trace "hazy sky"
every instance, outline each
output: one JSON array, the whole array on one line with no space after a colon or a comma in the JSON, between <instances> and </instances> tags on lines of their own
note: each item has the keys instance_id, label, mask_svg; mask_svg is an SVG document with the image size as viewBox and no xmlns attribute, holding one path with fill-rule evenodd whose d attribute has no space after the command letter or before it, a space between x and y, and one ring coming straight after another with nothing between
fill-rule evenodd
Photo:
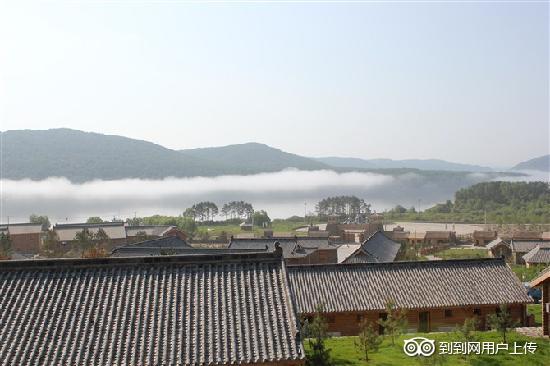
<instances>
[{"instance_id":1,"label":"hazy sky","mask_svg":"<svg viewBox=\"0 0 550 366\"><path fill-rule=\"evenodd\" d=\"M258 141L301 155L316 156L336 155L369 158L439 158L461 162L505 166L549 152L549 3L327 3L214 3L206 4L163 1L159 5L148 1L24 3L17 1L0 2L0 130L67 127L144 139L176 149Z\"/></svg>"}]
</instances>

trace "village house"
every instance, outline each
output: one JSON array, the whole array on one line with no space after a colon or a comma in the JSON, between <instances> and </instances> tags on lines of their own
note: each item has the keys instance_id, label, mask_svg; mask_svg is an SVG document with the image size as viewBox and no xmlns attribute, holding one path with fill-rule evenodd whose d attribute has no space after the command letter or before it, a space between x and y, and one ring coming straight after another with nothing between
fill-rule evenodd
<instances>
[{"instance_id":1,"label":"village house","mask_svg":"<svg viewBox=\"0 0 550 366\"><path fill-rule=\"evenodd\" d=\"M543 247L550 247L550 242L546 242L541 240L513 240L510 242L511 254L511 263L516 264L525 264L523 256L533 249L538 246Z\"/></svg>"},{"instance_id":2,"label":"village house","mask_svg":"<svg viewBox=\"0 0 550 366\"><path fill-rule=\"evenodd\" d=\"M426 231L424 238L424 243L434 246L453 243L456 241L456 233L453 231Z\"/></svg>"},{"instance_id":3,"label":"village house","mask_svg":"<svg viewBox=\"0 0 550 366\"><path fill-rule=\"evenodd\" d=\"M507 262L511 261L512 255L512 251L510 247L510 243L500 238L497 238L489 243L486 247L488 251L488 257L499 258L504 257Z\"/></svg>"},{"instance_id":4,"label":"village house","mask_svg":"<svg viewBox=\"0 0 550 366\"><path fill-rule=\"evenodd\" d=\"M366 240L352 253L348 257L341 262L344 263L368 263L391 262L395 261L402 244L400 244L390 239L380 231L378 231L372 235Z\"/></svg>"},{"instance_id":5,"label":"village house","mask_svg":"<svg viewBox=\"0 0 550 366\"><path fill-rule=\"evenodd\" d=\"M475 246L485 246L494 240L497 239L497 232L495 231L487 231L475 230L472 235L472 237Z\"/></svg>"},{"instance_id":6,"label":"village house","mask_svg":"<svg viewBox=\"0 0 550 366\"><path fill-rule=\"evenodd\" d=\"M475 316L479 318L479 329L487 329L487 316L499 311L499 304L506 304L513 318L521 324L526 324L526 304L532 302L523 285L503 259L472 259L468 260L450 260L383 263L294 266L288 266L289 283L296 302L297 312L303 316L312 317L320 304L324 307L324 315L328 321L328 331L336 335L358 335L360 321L364 319L376 322L385 316L385 305L390 300L394 301L397 307L407 310L408 332L450 331L467 319Z\"/></svg>"},{"instance_id":7,"label":"village house","mask_svg":"<svg viewBox=\"0 0 550 366\"><path fill-rule=\"evenodd\" d=\"M135 226L125 226L127 240L131 240L137 237L141 237L145 236L150 239L157 238L165 236L168 232L177 227L168 225L139 225Z\"/></svg>"},{"instance_id":8,"label":"village house","mask_svg":"<svg viewBox=\"0 0 550 366\"><path fill-rule=\"evenodd\" d=\"M5 235L9 235L13 252L23 254L37 254L39 251L42 243L43 229L41 224L25 223L17 223L13 224L0 225L0 233L4 233Z\"/></svg>"},{"instance_id":9,"label":"village house","mask_svg":"<svg viewBox=\"0 0 550 366\"><path fill-rule=\"evenodd\" d=\"M422 232L418 232L414 231L416 232L410 232L407 236L407 240L406 238L407 244L411 245L416 245L424 243L426 233Z\"/></svg>"},{"instance_id":10,"label":"village house","mask_svg":"<svg viewBox=\"0 0 550 366\"><path fill-rule=\"evenodd\" d=\"M527 253L522 258L528 268L533 265L546 265L550 264L550 242L549 245L545 246L538 245Z\"/></svg>"},{"instance_id":11,"label":"village house","mask_svg":"<svg viewBox=\"0 0 550 366\"><path fill-rule=\"evenodd\" d=\"M543 334L546 336L550 336L550 266L543 271L534 279L531 281L530 286L535 287L540 287L542 291L541 309L542 313L542 322Z\"/></svg>"},{"instance_id":12,"label":"village house","mask_svg":"<svg viewBox=\"0 0 550 366\"><path fill-rule=\"evenodd\" d=\"M338 249L339 245L332 244L327 238L302 237L282 238L283 237L265 238L240 238L232 237L228 247L231 250L265 250L263 249L273 250L277 244L281 246L284 258L287 264L306 264L329 263L337 263L338 259Z\"/></svg>"},{"instance_id":13,"label":"village house","mask_svg":"<svg viewBox=\"0 0 550 366\"><path fill-rule=\"evenodd\" d=\"M0 328L0 364L28 366L39 365L87 365L108 366L112 365L175 366L183 365L204 366L213 365L296 366L304 364L304 352L299 334L299 325L287 284L287 273L280 250L272 253L227 255L177 256L160 256L156 257L9 261L0 264L0 287L3 291L0 301L3 322Z\"/></svg>"},{"instance_id":14,"label":"village house","mask_svg":"<svg viewBox=\"0 0 550 366\"><path fill-rule=\"evenodd\" d=\"M73 244L76 240L77 234L87 229L91 234L96 234L101 228L109 238L112 245L122 244L126 244L126 230L124 222L103 222L105 223L91 224L84 223L64 224L58 224L54 225L53 230L57 235L61 243L66 244Z\"/></svg>"}]
</instances>

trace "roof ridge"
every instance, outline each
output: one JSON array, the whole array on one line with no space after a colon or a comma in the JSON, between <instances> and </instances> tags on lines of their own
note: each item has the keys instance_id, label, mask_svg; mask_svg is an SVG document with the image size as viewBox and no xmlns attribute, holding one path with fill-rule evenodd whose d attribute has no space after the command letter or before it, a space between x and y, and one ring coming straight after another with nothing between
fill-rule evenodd
<instances>
[{"instance_id":1,"label":"roof ridge","mask_svg":"<svg viewBox=\"0 0 550 366\"><path fill-rule=\"evenodd\" d=\"M489 263L492 262L506 264L505 259L498 257L500 258L478 258L458 259L436 260L405 261L384 262L370 263L338 263L297 265L287 264L287 267L297 268L298 267L314 267L347 266L387 266L410 265L421 264L440 265L458 263L481 263L485 262Z\"/></svg>"},{"instance_id":2,"label":"roof ridge","mask_svg":"<svg viewBox=\"0 0 550 366\"><path fill-rule=\"evenodd\" d=\"M282 260L282 252L278 251L270 252L234 253L200 254L189 256L180 256L176 255L170 256L156 256L122 257L90 258L67 258L45 259L21 260L10 260L0 261L0 271L22 269L27 268L60 268L83 267L95 267L117 265L142 264L201 264L216 263L239 262L276 261Z\"/></svg>"}]
</instances>

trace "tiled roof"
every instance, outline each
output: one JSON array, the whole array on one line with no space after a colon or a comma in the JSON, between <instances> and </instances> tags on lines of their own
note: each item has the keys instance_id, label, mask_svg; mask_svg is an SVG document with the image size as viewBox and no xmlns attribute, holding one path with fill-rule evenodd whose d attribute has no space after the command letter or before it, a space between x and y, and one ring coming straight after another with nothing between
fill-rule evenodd
<instances>
[{"instance_id":1,"label":"tiled roof","mask_svg":"<svg viewBox=\"0 0 550 366\"><path fill-rule=\"evenodd\" d=\"M534 248L522 257L525 262L528 263L549 264L550 262L550 246L545 247L537 246Z\"/></svg>"},{"instance_id":2,"label":"tiled roof","mask_svg":"<svg viewBox=\"0 0 550 366\"><path fill-rule=\"evenodd\" d=\"M385 262L394 262L401 245L385 236L382 232L378 231L365 240L359 249L348 257L343 263L362 263Z\"/></svg>"},{"instance_id":3,"label":"tiled roof","mask_svg":"<svg viewBox=\"0 0 550 366\"><path fill-rule=\"evenodd\" d=\"M494 239L494 240L487 244L485 248L487 249L491 249L501 244L503 244L509 246L509 245L507 242L500 238L499 238Z\"/></svg>"},{"instance_id":4,"label":"tiled roof","mask_svg":"<svg viewBox=\"0 0 550 366\"><path fill-rule=\"evenodd\" d=\"M388 299L395 301L397 306L405 308L418 308L447 307L473 305L495 305L503 303L526 303L531 302L523 285L502 259L473 259L469 260L452 260L355 264L288 266L290 287L295 297L298 313L312 313L319 304L323 304L327 312L337 312L383 310Z\"/></svg>"},{"instance_id":5,"label":"tiled roof","mask_svg":"<svg viewBox=\"0 0 550 366\"><path fill-rule=\"evenodd\" d=\"M126 235L129 237L137 236L138 233L143 232L148 236L162 236L168 231L175 226L161 225L146 225L144 226L126 226Z\"/></svg>"},{"instance_id":6,"label":"tiled roof","mask_svg":"<svg viewBox=\"0 0 550 366\"><path fill-rule=\"evenodd\" d=\"M126 256L142 256L172 254L184 254L179 252L182 250L195 250L194 248L181 239L175 236L168 236L125 245L116 248L112 251L112 255L117 257Z\"/></svg>"},{"instance_id":7,"label":"tiled roof","mask_svg":"<svg viewBox=\"0 0 550 366\"><path fill-rule=\"evenodd\" d=\"M172 366L227 365L268 362L274 363L304 358L297 330L297 322L287 285L287 275L280 252L267 254L185 257L170 256L166 257L25 261L0 262L0 365L167 365Z\"/></svg>"},{"instance_id":8,"label":"tiled roof","mask_svg":"<svg viewBox=\"0 0 550 366\"><path fill-rule=\"evenodd\" d=\"M337 245L329 244L328 239L316 238L310 238L306 237L298 238L292 237L294 238L258 238L250 239L232 238L228 247L230 249L246 249L265 250L266 247L269 250L273 250L275 246L275 243L279 243L283 251L283 258L298 258L305 257L319 249L337 249Z\"/></svg>"},{"instance_id":9,"label":"tiled roof","mask_svg":"<svg viewBox=\"0 0 550 366\"><path fill-rule=\"evenodd\" d=\"M110 239L126 239L126 231L123 222L105 222L107 223L93 224L80 223L78 224L57 224L52 228L57 234L60 241L70 241L75 240L75 235L85 229L88 229L92 233L97 233L100 227L108 235Z\"/></svg>"},{"instance_id":10,"label":"tiled roof","mask_svg":"<svg viewBox=\"0 0 550 366\"><path fill-rule=\"evenodd\" d=\"M532 241L526 240L520 240L522 241L516 240L512 240L510 245L513 252L526 253L538 246L545 247L550 247L550 242L539 240Z\"/></svg>"},{"instance_id":11,"label":"tiled roof","mask_svg":"<svg viewBox=\"0 0 550 366\"><path fill-rule=\"evenodd\" d=\"M451 238L454 234L454 232L448 231L426 231L425 235L425 239L428 240L432 239L447 240L451 239Z\"/></svg>"},{"instance_id":12,"label":"tiled roof","mask_svg":"<svg viewBox=\"0 0 550 366\"><path fill-rule=\"evenodd\" d=\"M476 239L495 239L497 236L497 232L495 231L481 231L475 230L473 233L473 238Z\"/></svg>"}]
</instances>

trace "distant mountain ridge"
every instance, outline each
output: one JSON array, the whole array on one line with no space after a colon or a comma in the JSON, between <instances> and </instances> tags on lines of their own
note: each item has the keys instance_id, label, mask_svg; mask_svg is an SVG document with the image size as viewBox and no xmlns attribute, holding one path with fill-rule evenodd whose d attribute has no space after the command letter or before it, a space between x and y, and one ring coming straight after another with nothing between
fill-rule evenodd
<instances>
[{"instance_id":1,"label":"distant mountain ridge","mask_svg":"<svg viewBox=\"0 0 550 366\"><path fill-rule=\"evenodd\" d=\"M534 170L541 171L550 172L550 154L528 160L520 163L513 167L512 170Z\"/></svg>"},{"instance_id":2,"label":"distant mountain ridge","mask_svg":"<svg viewBox=\"0 0 550 366\"><path fill-rule=\"evenodd\" d=\"M252 173L260 171L279 171L291 167L304 170L309 170L332 169L329 165L312 159L289 153L283 151L264 144L257 143L253 143L238 144L219 147L215 147L179 150L183 154L205 160L213 161L243 172Z\"/></svg>"},{"instance_id":3,"label":"distant mountain ridge","mask_svg":"<svg viewBox=\"0 0 550 366\"><path fill-rule=\"evenodd\" d=\"M409 159L403 160L381 159L367 159L338 157L323 157L319 158L314 158L315 160L335 167L348 168L379 169L395 169L404 168L426 170L449 171L491 172L493 169L488 167L450 162L438 159Z\"/></svg>"},{"instance_id":4,"label":"distant mountain ridge","mask_svg":"<svg viewBox=\"0 0 550 366\"><path fill-rule=\"evenodd\" d=\"M369 160L350 158L310 158L290 153L259 143L252 143L176 151L151 142L119 136L94 133L63 128L46 130L16 130L0 132L1 174L2 179L26 179L39 180L51 177L65 177L73 182L78 183L95 180L113 180L129 178L150 179L160 179L168 177L182 177L255 174L266 172L276 172L288 168L294 168L302 170L369 171L389 175L397 175L410 172L426 175L448 175L459 170L464 171L481 171L484 167L434 160L418 161L409 159L405 162L413 162L403 169L401 164L388 159ZM424 171L418 169L429 169Z\"/></svg>"}]
</instances>

